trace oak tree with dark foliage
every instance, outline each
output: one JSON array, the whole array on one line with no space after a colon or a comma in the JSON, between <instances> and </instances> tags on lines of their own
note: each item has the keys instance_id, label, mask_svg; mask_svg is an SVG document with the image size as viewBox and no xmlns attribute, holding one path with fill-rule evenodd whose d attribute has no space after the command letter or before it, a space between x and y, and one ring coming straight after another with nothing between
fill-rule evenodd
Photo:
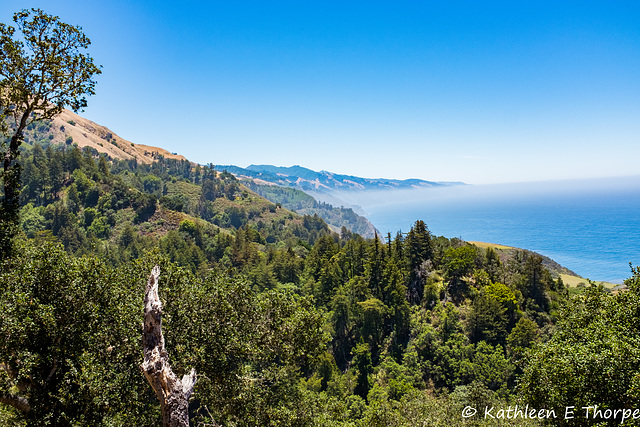
<instances>
[{"instance_id":1,"label":"oak tree with dark foliage","mask_svg":"<svg viewBox=\"0 0 640 427\"><path fill-rule=\"evenodd\" d=\"M14 14L15 27L0 23L0 123L2 134L0 141L0 154L2 158L2 168L0 174L2 180L3 194L0 206L0 259L10 254L12 237L16 234L19 208L20 166L17 162L25 128L34 120L51 119L67 108L77 112L87 105L86 96L94 94L95 78L101 71L94 63L92 57L84 52L91 43L80 27L64 23L57 16L49 15L39 9L26 9Z\"/></svg>"}]
</instances>

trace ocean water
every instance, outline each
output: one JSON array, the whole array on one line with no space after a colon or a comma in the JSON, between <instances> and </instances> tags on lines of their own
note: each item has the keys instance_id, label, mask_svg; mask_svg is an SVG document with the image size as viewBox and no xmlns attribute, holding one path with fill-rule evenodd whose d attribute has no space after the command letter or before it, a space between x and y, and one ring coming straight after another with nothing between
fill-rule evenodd
<instances>
[{"instance_id":1,"label":"ocean water","mask_svg":"<svg viewBox=\"0 0 640 427\"><path fill-rule=\"evenodd\" d=\"M629 264L640 265L640 177L627 178L480 186L467 186L348 195L343 193L340 197L360 206L366 213L367 217L385 236L387 232L408 231L417 219L424 220L433 234L449 237L459 237L465 240L495 243L532 250L551 258L580 275L592 280L619 283L631 275Z\"/></svg>"}]
</instances>

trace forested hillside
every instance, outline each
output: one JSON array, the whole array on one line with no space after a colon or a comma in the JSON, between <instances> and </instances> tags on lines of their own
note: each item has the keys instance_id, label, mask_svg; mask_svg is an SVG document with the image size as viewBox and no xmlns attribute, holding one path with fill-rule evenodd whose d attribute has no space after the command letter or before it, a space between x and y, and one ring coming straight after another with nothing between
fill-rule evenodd
<instances>
[{"instance_id":1,"label":"forested hillside","mask_svg":"<svg viewBox=\"0 0 640 427\"><path fill-rule=\"evenodd\" d=\"M407 234L392 234L366 239L353 232L333 233L319 216L300 216L266 200L242 185L230 174L182 160L159 158L151 164L111 159L89 148L36 144L23 150L19 256L6 260L0 273L2 314L0 318L0 420L8 425L158 425L159 405L138 367L141 362L140 327L145 279L154 264L161 265L160 294L166 309L164 324L172 364L181 373L194 367L199 376L190 405L193 425L325 425L364 426L465 424L462 409L532 404L545 408L567 406L575 399L608 407L628 407L637 396L639 354L633 343L639 331L634 317L619 310L639 307L637 274L626 292L611 296L599 287L572 298L560 278L555 280L536 253L480 248L460 240L433 236L424 222L418 220ZM621 345L625 352L612 358L597 352L601 348L613 350ZM467 421L493 425L497 421L477 416ZM597 372L617 372L611 379L597 380ZM590 316L590 306L602 313L607 321ZM539 421L519 419L518 425L533 425ZM620 326L607 333L609 321ZM570 331L580 327L580 339Z\"/></svg>"},{"instance_id":2,"label":"forested hillside","mask_svg":"<svg viewBox=\"0 0 640 427\"><path fill-rule=\"evenodd\" d=\"M348 232L356 233L366 238L373 238L378 232L373 225L364 217L354 212L352 208L339 207L335 207L331 204L317 201L311 196L300 190L294 188L265 184L260 184L252 180L241 180L246 186L262 196L275 203L279 203L288 209L292 210L302 215L317 215L323 219L333 230L342 232L342 227L346 228Z\"/></svg>"},{"instance_id":3,"label":"forested hillside","mask_svg":"<svg viewBox=\"0 0 640 427\"><path fill-rule=\"evenodd\" d=\"M328 226L317 217L297 215L266 200L241 185L232 175L206 167L195 166L188 161L162 158L151 164L140 164L135 160L110 160L89 148L48 145L46 149L36 144L23 153L23 179L21 225L27 237L45 241L51 236L62 243L68 251L77 255L94 252L105 256L115 265L136 257L145 249L161 245L173 261L182 258L181 264L195 271L219 265L241 267L248 258L259 263L257 253L249 243L256 243L257 247L289 248L304 254L322 233L329 233Z\"/></svg>"}]
</instances>

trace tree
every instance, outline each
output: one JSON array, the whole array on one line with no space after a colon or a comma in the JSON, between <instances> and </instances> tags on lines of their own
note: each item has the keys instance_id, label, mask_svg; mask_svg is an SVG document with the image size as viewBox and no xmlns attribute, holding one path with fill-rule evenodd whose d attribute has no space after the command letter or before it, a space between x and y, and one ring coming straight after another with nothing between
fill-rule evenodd
<instances>
[{"instance_id":1,"label":"tree","mask_svg":"<svg viewBox=\"0 0 640 427\"><path fill-rule=\"evenodd\" d=\"M94 76L102 73L91 57L83 52L91 43L79 27L64 23L56 16L49 15L39 9L26 9L14 14L13 19L20 34L16 36L16 28L0 23L0 118L2 137L0 144L3 165L1 175L4 193L0 207L0 258L6 257L11 252L11 241L17 230L19 204L20 166L17 162L25 128L33 121L53 118L68 107L77 112L88 105L85 96L94 94L95 81Z\"/></svg>"},{"instance_id":2,"label":"tree","mask_svg":"<svg viewBox=\"0 0 640 427\"><path fill-rule=\"evenodd\" d=\"M151 400L152 392L137 367L140 363L140 315L143 275L135 269L113 270L95 257L73 258L58 245L18 242L21 256L5 260L0 267L0 378L0 406L15 408L15 418L31 425L106 425L121 426L134 424L141 426L157 425L157 411Z\"/></svg>"},{"instance_id":3,"label":"tree","mask_svg":"<svg viewBox=\"0 0 640 427\"><path fill-rule=\"evenodd\" d=\"M373 367L371 357L371 353L369 345L362 341L356 345L352 351L353 356L353 364L357 372L356 377L356 384L354 390L354 394L366 399L368 393L371 386L371 379L370 377L373 372Z\"/></svg>"},{"instance_id":4,"label":"tree","mask_svg":"<svg viewBox=\"0 0 640 427\"><path fill-rule=\"evenodd\" d=\"M433 249L431 241L431 234L423 220L417 220L407 236L406 241L407 255L410 269L414 270L419 267L423 261L433 258Z\"/></svg>"},{"instance_id":5,"label":"tree","mask_svg":"<svg viewBox=\"0 0 640 427\"><path fill-rule=\"evenodd\" d=\"M21 256L9 258L0 264L0 425L3 419L6 413L9 420L32 426L160 426L161 413L152 389L139 368L142 361L140 323L148 271L158 262L162 270L162 332L173 371L180 379L194 368L198 373L192 416L212 426L211 417L223 425L247 426L288 425L312 425L301 421L308 416L299 409L301 400L298 386L302 373L307 373L326 346L323 313L313 307L311 299L300 297L290 292L271 291L255 295L249 283L215 271L202 278L170 263L156 251L146 254L142 259L113 268L94 256L72 257L59 245L29 241L17 241ZM153 375L153 367L145 365L145 372ZM156 353L162 357L164 352L157 346ZM149 331L150 322L147 317L145 329Z\"/></svg>"},{"instance_id":6,"label":"tree","mask_svg":"<svg viewBox=\"0 0 640 427\"><path fill-rule=\"evenodd\" d=\"M462 278L472 273L474 267L477 254L477 247L470 245L464 245L466 246L452 247L445 251L443 259L443 265L448 281L448 292L456 302L462 299L467 290L467 285Z\"/></svg>"},{"instance_id":7,"label":"tree","mask_svg":"<svg viewBox=\"0 0 640 427\"><path fill-rule=\"evenodd\" d=\"M388 307L383 302L376 298L370 298L366 300L358 303L362 312L362 319L361 336L365 342L369 344L372 360L377 363L378 357L379 349L385 336L385 324L390 311Z\"/></svg>"},{"instance_id":8,"label":"tree","mask_svg":"<svg viewBox=\"0 0 640 427\"><path fill-rule=\"evenodd\" d=\"M490 295L481 293L474 299L469 312L467 321L468 323L468 335L471 341L476 343L480 341L485 341L492 345L503 344L507 334L508 319L506 313L506 308L497 300Z\"/></svg>"},{"instance_id":9,"label":"tree","mask_svg":"<svg viewBox=\"0 0 640 427\"><path fill-rule=\"evenodd\" d=\"M424 279L420 273L420 268L425 260L430 260L433 256L433 248L431 240L431 234L423 220L418 220L411 229L406 238L406 255L409 267L409 274L410 272L408 295L409 301L414 304L422 301L424 286Z\"/></svg>"},{"instance_id":10,"label":"tree","mask_svg":"<svg viewBox=\"0 0 640 427\"><path fill-rule=\"evenodd\" d=\"M539 333L537 325L534 321L525 317L521 317L518 322L512 330L507 338L507 347L516 360L520 360L522 357L526 349L531 347L538 339Z\"/></svg>"},{"instance_id":11,"label":"tree","mask_svg":"<svg viewBox=\"0 0 640 427\"><path fill-rule=\"evenodd\" d=\"M163 419L163 426L170 427L189 427L188 401L192 393L196 380L196 370L192 368L189 375L184 375L180 381L170 366L162 332L161 318L162 314L162 304L158 295L158 280L161 269L156 265L151 273L145 292L145 302L143 332L143 339L144 361L141 368L145 376L154 390L161 404Z\"/></svg>"},{"instance_id":12,"label":"tree","mask_svg":"<svg viewBox=\"0 0 640 427\"><path fill-rule=\"evenodd\" d=\"M518 285L524 297L528 300L526 304L528 309L535 311L547 311L549 304L549 300L547 296L547 292L554 283L549 272L542 264L542 257L536 254L530 254L526 259L522 279Z\"/></svg>"},{"instance_id":13,"label":"tree","mask_svg":"<svg viewBox=\"0 0 640 427\"><path fill-rule=\"evenodd\" d=\"M625 280L628 290L614 294L606 293L602 287L593 285L586 289L584 294L575 297L564 311L558 324L558 330L548 342L536 345L526 353L524 372L520 379L519 390L525 401L531 405L545 405L549 408L563 408L569 405L579 408L597 405L602 409L625 409L634 408L640 396L640 349L638 345L640 338L640 269L634 267L632 278ZM575 424L580 424L576 416Z\"/></svg>"}]
</instances>

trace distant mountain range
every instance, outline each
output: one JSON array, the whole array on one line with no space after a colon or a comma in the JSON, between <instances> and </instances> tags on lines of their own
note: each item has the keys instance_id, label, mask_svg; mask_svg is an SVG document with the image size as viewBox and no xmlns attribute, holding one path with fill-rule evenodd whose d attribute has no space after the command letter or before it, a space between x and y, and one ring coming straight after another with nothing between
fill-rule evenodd
<instances>
[{"instance_id":1,"label":"distant mountain range","mask_svg":"<svg viewBox=\"0 0 640 427\"><path fill-rule=\"evenodd\" d=\"M463 182L435 182L416 179L401 180L380 178L374 179L338 174L322 170L318 172L300 166L282 167L267 165L251 165L246 168L230 165L215 165L216 170L225 170L237 176L251 179L257 183L268 183L281 186L295 187L307 191L321 192L346 191L406 189L437 187L456 185L463 185Z\"/></svg>"}]
</instances>

